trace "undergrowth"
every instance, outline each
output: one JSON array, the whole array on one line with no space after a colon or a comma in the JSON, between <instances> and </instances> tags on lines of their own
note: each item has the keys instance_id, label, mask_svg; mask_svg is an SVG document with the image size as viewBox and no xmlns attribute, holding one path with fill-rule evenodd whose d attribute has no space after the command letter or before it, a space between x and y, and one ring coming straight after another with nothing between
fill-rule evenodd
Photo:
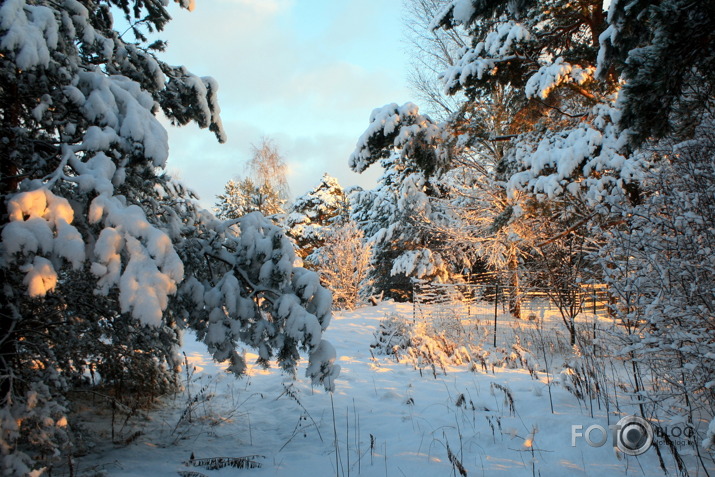
<instances>
[{"instance_id":1,"label":"undergrowth","mask_svg":"<svg viewBox=\"0 0 715 477\"><path fill-rule=\"evenodd\" d=\"M477 340L478 330L467 330L456 318L452 320L443 319L434 324L410 319L393 313L385 316L375 334L371 348L375 354L390 356L400 362L410 362L421 372L428 368L436 378L438 373L447 374L448 367L468 364L473 371L493 371L496 367L519 368L527 369L535 377L537 369L537 362L530 352L522 346L517 336L509 348L485 346L482 340Z\"/></svg>"}]
</instances>

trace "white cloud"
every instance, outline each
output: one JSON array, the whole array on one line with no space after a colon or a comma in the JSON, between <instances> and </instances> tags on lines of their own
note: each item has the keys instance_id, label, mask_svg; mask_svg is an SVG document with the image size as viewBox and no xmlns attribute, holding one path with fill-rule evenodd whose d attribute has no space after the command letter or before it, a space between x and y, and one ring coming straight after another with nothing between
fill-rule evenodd
<instances>
[{"instance_id":1,"label":"white cloud","mask_svg":"<svg viewBox=\"0 0 715 477\"><path fill-rule=\"evenodd\" d=\"M245 176L247 163L251 153L251 144L258 144L265 133L247 123L232 124L232 129L240 132L241 136L238 146L220 145L209 135L192 125L180 128L170 127L171 159L168 170L178 177L199 195L202 206L210 209L214 205L216 195L223 192L223 187L228 180ZM317 185L323 173L327 173L337 178L343 187L358 185L364 188L372 188L381 172L378 168L372 168L362 174L353 173L347 166L347 159L355 144L355 138L350 135L336 135L316 133L315 135L290 135L286 133L278 133L272 136L288 165L288 177L291 193L294 198L304 194Z\"/></svg>"},{"instance_id":2,"label":"white cloud","mask_svg":"<svg viewBox=\"0 0 715 477\"><path fill-rule=\"evenodd\" d=\"M366 188L372 188L380 174L379 169L370 170L363 174L354 173L346 166L347 158L352 151L355 140L350 136L316 134L312 136L305 136L294 138L282 137L278 139L283 146L283 151L289 165L289 179L293 196L297 197L306 193L318 184L323 173L327 173L337 178L340 184L345 188L356 185Z\"/></svg>"},{"instance_id":3,"label":"white cloud","mask_svg":"<svg viewBox=\"0 0 715 477\"><path fill-rule=\"evenodd\" d=\"M171 63L184 65L195 74L212 76L218 80L222 115L228 135L228 144L218 146L212 134L192 126L171 131L169 169L178 169L185 182L200 193L204 206L210 206L226 181L244 172L244 164L250 153L250 145L265 135L275 138L291 167L290 185L294 195L301 195L317 184L324 171L336 176L343 186L358 184L370 187L378 171L361 177L348 170L348 157L367 124L371 110L389 102L403 102L410 99L405 86L400 35L399 0L340 0L197 0L194 12L173 11L175 17L161 37L170 41L165 59Z\"/></svg>"},{"instance_id":4,"label":"white cloud","mask_svg":"<svg viewBox=\"0 0 715 477\"><path fill-rule=\"evenodd\" d=\"M393 85L398 78L390 77L388 72L383 70L369 71L357 65L341 61L336 61L318 68L303 72L292 77L286 84L286 89L291 97L302 102L309 101L312 106L325 110L350 108L356 110L364 110L367 104L376 101L388 91L397 95L401 93Z\"/></svg>"}]
</instances>

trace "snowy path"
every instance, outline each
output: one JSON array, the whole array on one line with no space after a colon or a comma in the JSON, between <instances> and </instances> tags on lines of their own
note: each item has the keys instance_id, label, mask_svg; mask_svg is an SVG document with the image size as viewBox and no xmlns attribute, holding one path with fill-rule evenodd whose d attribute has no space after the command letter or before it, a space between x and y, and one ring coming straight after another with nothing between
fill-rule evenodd
<instances>
[{"instance_id":1,"label":"snowy path","mask_svg":"<svg viewBox=\"0 0 715 477\"><path fill-rule=\"evenodd\" d=\"M607 425L603 410L594 420L573 396L558 386L552 386L555 414L551 413L545 379L536 381L524 370L499 369L495 374L473 373L464 367L448 370L448 375L435 377L381 356L373 359L369 347L380 320L387 312L411 313L411 305L388 303L336 316L325 337L336 346L342 371L333 398L322 390L312 389L305 378L292 382L276 370L254 370L250 377L236 381L208 361L199 344L189 342L185 347L192 363L203 369L195 375L191 385L192 396L199 396L191 422L176 426L186 408L187 394L178 394L167 409L152 413L143 430L144 434L125 447L108 449L99 456L89 456L78 462L80 472L103 471L112 476L176 476L180 472L196 471L208 476L235 475L270 476L440 476L459 475L448 458L450 453L462 464L468 475L545 476L660 475L654 450L637 458L617 459L610 442L599 448L590 447L582 438L571 447L571 424L582 424L584 430L593 423ZM192 453L197 458L261 455L262 468L209 470L181 465ZM513 413L505 393L497 385L509 389L513 399ZM287 388L298 400L289 397Z\"/></svg>"}]
</instances>

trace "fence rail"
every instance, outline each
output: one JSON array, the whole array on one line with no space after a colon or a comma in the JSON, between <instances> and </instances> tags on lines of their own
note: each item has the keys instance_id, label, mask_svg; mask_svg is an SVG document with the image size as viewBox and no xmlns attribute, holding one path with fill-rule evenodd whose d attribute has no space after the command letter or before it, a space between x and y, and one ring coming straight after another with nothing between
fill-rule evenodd
<instances>
[{"instance_id":1,"label":"fence rail","mask_svg":"<svg viewBox=\"0 0 715 477\"><path fill-rule=\"evenodd\" d=\"M415 282L413 289L413 319L436 323L457 319L465 324L478 326L491 335L492 344L497 347L497 338L508 341L509 336L499 332L500 324L529 323L538 323L545 328L552 328L556 332L563 332L564 321L573 318L575 324L592 324L595 330L595 322L602 320L612 321L609 311L609 296L605 287L596 285L584 286L559 295L550 289L531 287L517 290L513 287L503 286L497 283L437 283ZM510 311L510 306L516 300L520 301L520 317L514 317Z\"/></svg>"}]
</instances>

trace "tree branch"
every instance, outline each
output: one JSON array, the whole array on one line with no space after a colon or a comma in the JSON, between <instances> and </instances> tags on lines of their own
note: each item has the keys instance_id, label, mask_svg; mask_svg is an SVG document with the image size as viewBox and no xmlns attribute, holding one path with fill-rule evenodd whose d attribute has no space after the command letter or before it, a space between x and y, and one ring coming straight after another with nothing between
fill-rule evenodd
<instances>
[{"instance_id":1,"label":"tree branch","mask_svg":"<svg viewBox=\"0 0 715 477\"><path fill-rule=\"evenodd\" d=\"M546 240L539 243L534 246L536 248L541 248L558 240L573 232L582 226L592 218L596 215L592 213L572 226L556 235L551 237Z\"/></svg>"}]
</instances>

